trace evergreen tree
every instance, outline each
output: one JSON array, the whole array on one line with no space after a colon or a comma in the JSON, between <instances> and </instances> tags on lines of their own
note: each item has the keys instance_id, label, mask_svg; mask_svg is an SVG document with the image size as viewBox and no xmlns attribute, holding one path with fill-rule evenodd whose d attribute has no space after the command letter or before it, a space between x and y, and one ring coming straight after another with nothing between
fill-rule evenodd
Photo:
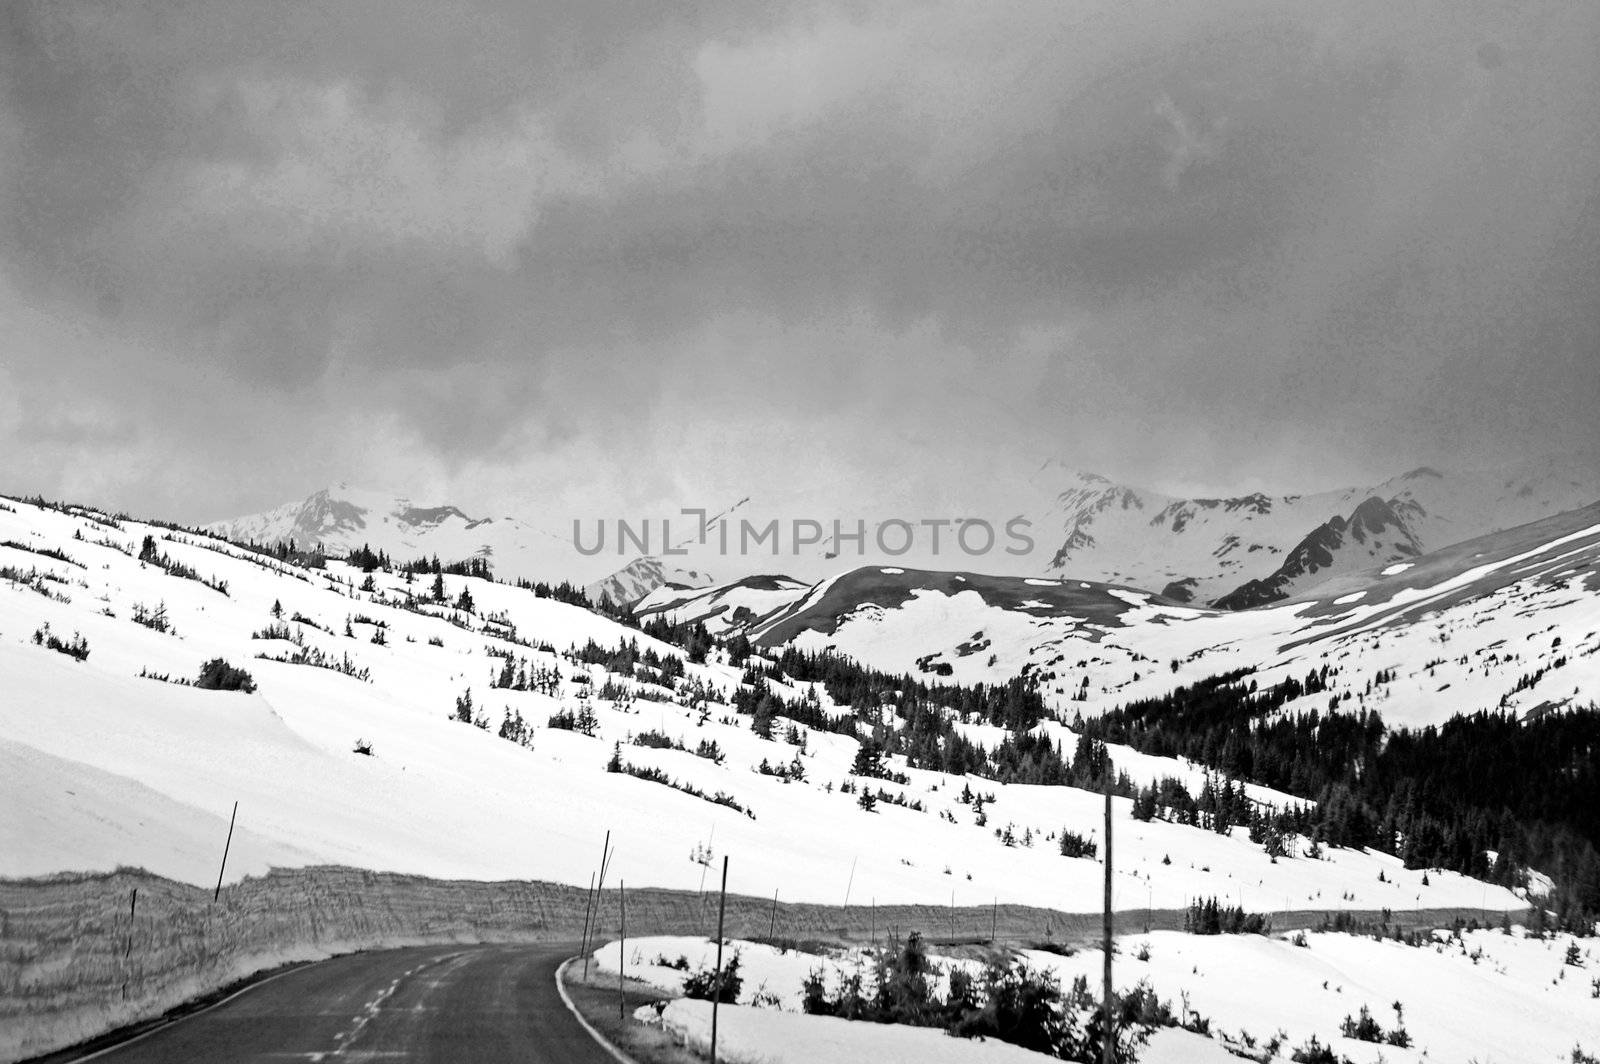
<instances>
[{"instance_id":1,"label":"evergreen tree","mask_svg":"<svg viewBox=\"0 0 1600 1064\"><path fill-rule=\"evenodd\" d=\"M872 778L882 778L884 774L884 753L882 745L877 739L870 737L862 740L851 766L850 774Z\"/></svg>"}]
</instances>

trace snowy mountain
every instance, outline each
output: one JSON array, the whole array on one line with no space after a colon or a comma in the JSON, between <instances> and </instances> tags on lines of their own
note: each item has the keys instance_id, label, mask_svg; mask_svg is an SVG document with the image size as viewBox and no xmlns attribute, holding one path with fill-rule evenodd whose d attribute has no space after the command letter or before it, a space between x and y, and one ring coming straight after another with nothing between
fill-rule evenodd
<instances>
[{"instance_id":1,"label":"snowy mountain","mask_svg":"<svg viewBox=\"0 0 1600 1064\"><path fill-rule=\"evenodd\" d=\"M231 538L265 543L289 539L341 553L366 544L399 560L435 555L446 561L482 557L505 578L572 582L618 603L634 603L662 586L698 588L778 571L812 583L849 569L870 566L1090 581L1142 588L1174 601L1236 609L1283 600L1335 575L1400 560L1463 540L1600 500L1600 469L1584 463L1459 473L1419 469L1376 485L1305 495L1252 494L1226 498L1180 498L1122 484L1051 461L1025 476L998 476L984 489L989 503L966 514L953 509L909 519L844 518L828 486L754 494L706 515L703 530L679 514L671 519L671 553L665 550L668 525L660 519L634 519L647 545L641 553L624 553L625 540L615 522L584 524L590 555L576 550L570 531L514 516L477 518L452 505L418 506L411 499L339 484L266 512L213 523L207 529ZM928 510L898 488L881 495L888 512L911 514Z\"/></svg>"},{"instance_id":2,"label":"snowy mountain","mask_svg":"<svg viewBox=\"0 0 1600 1064\"><path fill-rule=\"evenodd\" d=\"M632 884L696 889L704 868L686 855L708 843L740 854L740 890L833 902L849 876L864 894L947 905L955 869L962 895L1092 910L1101 886L1095 862L1066 860L1050 848L1011 847L980 826L941 773L913 768L893 792L922 806L868 814L839 789L860 744L855 737L803 726L803 748L758 736L729 704L743 670L718 659L686 664L679 686L603 665L622 645L681 662L681 651L589 611L508 585L445 574L443 599L431 598L427 581L333 563L307 570L215 540L77 508L60 510L0 501L0 723L0 799L11 812L0 827L0 876L133 865L196 883L216 876L215 851L231 802L241 803L229 877L281 866L338 863L451 877L586 881L594 841L613 827L618 874ZM1180 907L1203 886L1198 867L1260 885L1249 896L1317 904L1317 891L1336 889L1369 906L1480 904L1483 886L1462 876L1394 873L1394 858L1351 851L1328 861L1270 861L1249 841L1165 823L1130 823L1123 838L1128 896L1148 897L1145 873L1169 854L1175 867L1153 885L1155 905ZM1101 799L1087 790L990 784L988 816L1043 835L1067 821L1093 829ZM254 692L198 689L190 683L216 657L251 674ZM1170 775L1200 784L1193 765L1127 753L1118 756L1136 779ZM629 763L662 771L681 787L604 770L616 742ZM841 715L823 684L777 684L783 695ZM760 773L759 763L799 758L803 780ZM561 713L593 717L592 730L549 722ZM1511 892L1489 888L1496 906L1522 904ZM700 742L715 742L720 760L693 753ZM672 742L634 744L646 729ZM971 725L992 742L998 728ZM1258 787L1262 801L1290 801Z\"/></svg>"},{"instance_id":3,"label":"snowy mountain","mask_svg":"<svg viewBox=\"0 0 1600 1064\"><path fill-rule=\"evenodd\" d=\"M807 786L749 771L790 747L757 737L727 706L743 670L715 659L685 666L684 682L725 704L706 715L678 691L574 656L586 644L615 648L631 641L663 658L681 653L591 612L508 585L446 574L442 600L396 571L367 574L337 561L310 571L209 538L86 511L7 502L0 511L0 683L0 739L9 768L0 778L8 808L25 809L29 831L0 847L4 875L130 863L195 880L211 867L216 815L237 797L246 811L240 872L321 860L453 876L526 875L582 883L592 836L620 818L631 826L624 868L630 882L693 887L701 868L682 859L715 822L717 844L746 848L749 890L782 883L787 897L832 896L841 831L884 861L864 861L856 879L884 897L948 901L945 864L971 870L975 892L1091 909L1099 884L1087 868L1078 899L1064 902L1059 874L1027 875L1007 850L931 815L857 821L854 801L817 788L844 775L857 741L807 727ZM1264 656L1263 677L1338 657L1340 683L1357 690L1382 669L1397 673L1367 700L1389 707L1419 682L1455 681L1520 710L1555 704L1600 684L1600 623L1593 569L1600 552L1600 511L1589 511L1374 579L1339 597L1232 614L1192 609L1119 585L864 569L806 589L780 577L690 596L700 609L762 613L757 638L844 653L944 681L998 680L1033 670L1067 713L1103 706ZM648 728L694 744L714 738L728 758L721 765L673 748L627 747L630 761L657 766L708 794L721 790L757 817L601 768L611 744ZM1011 787L990 813L1045 828L1067 814L1093 823L1096 796L1069 789ZM1257 863L1261 851L1244 844L1239 856L1272 895L1304 897L1328 886L1327 869ZM1197 864L1228 868L1227 838L1154 824L1153 855L1194 851ZM181 686L216 656L249 670L260 689L248 696ZM1199 779L1191 765L1124 751L1117 756L1136 776ZM555 712L593 711L596 737L544 724ZM948 802L938 773L913 773L909 797ZM1342 888L1367 899L1377 868L1356 864ZM1554 626L1567 637L1559 666L1533 634ZM780 687L840 713L820 684ZM1425 664L1440 630L1451 632L1450 664ZM1421 904L1444 904L1450 879L1438 875ZM1181 904L1196 886L1175 880L1163 903ZM466 695L484 731L454 720ZM517 719L533 748L496 735ZM68 649L81 637L86 661L43 645L53 638ZM1404 715L1429 719L1445 708L1443 700ZM997 743L999 729L969 724L971 734ZM1546 676L1511 693L1521 675L1543 668ZM39 705L72 705L71 715L36 712ZM631 696L593 697L603 682ZM818 870L814 881L794 879L797 866ZM501 686L507 666L527 684ZM39 801L67 789L74 801ZM359 738L376 756L350 753ZM157 842L140 821L162 824ZM1069 748L1072 733L1047 722ZM1474 708L1457 694L1449 708Z\"/></svg>"},{"instance_id":4,"label":"snowy mountain","mask_svg":"<svg viewBox=\"0 0 1600 1064\"><path fill-rule=\"evenodd\" d=\"M1228 498L1177 498L1049 465L1034 478L1043 484L1058 474L1066 483L1036 523L1051 551L1043 573L1144 587L1176 600L1238 608L1284 599L1338 573L1383 564L1586 505L1600 499L1600 468L1576 462L1565 465L1445 473L1424 467L1376 485L1302 495L1252 494Z\"/></svg>"},{"instance_id":5,"label":"snowy mountain","mask_svg":"<svg viewBox=\"0 0 1600 1064\"><path fill-rule=\"evenodd\" d=\"M1125 585L864 566L804 589L791 580L762 588L738 584L692 592L657 592L640 603L641 614L678 622L706 619L716 633L740 629L761 645L834 650L885 671L959 683L1001 683L1019 674L1036 678L1058 710L1088 715L1137 698L1158 697L1176 686L1240 668L1255 668L1262 683L1335 665L1329 688L1355 708L1378 705L1391 723L1437 724L1457 712L1504 709L1520 713L1596 700L1600 677L1600 503L1426 554L1406 553L1406 561L1341 573L1288 601L1237 612L1195 608ZM1381 513L1373 506L1358 514L1359 532L1371 542ZM1540 638L1547 632L1566 633L1564 639Z\"/></svg>"},{"instance_id":6,"label":"snowy mountain","mask_svg":"<svg viewBox=\"0 0 1600 1064\"><path fill-rule=\"evenodd\" d=\"M1287 598L1296 588L1310 587L1343 571L1358 570L1422 553L1421 545L1393 504L1371 495L1347 517L1335 516L1305 537L1269 577L1249 581L1214 602L1221 609L1244 609Z\"/></svg>"},{"instance_id":7,"label":"snowy mountain","mask_svg":"<svg viewBox=\"0 0 1600 1064\"><path fill-rule=\"evenodd\" d=\"M583 556L574 548L570 535L515 517L472 517L453 505L418 506L409 498L340 483L317 491L309 496L262 513L213 522L205 529L236 541L267 544L292 540L302 547L321 545L331 553L343 554L363 546L386 553L397 562L436 556L446 562L480 558L488 561L496 574L508 580L596 582L615 568L615 558Z\"/></svg>"},{"instance_id":8,"label":"snowy mountain","mask_svg":"<svg viewBox=\"0 0 1600 1064\"><path fill-rule=\"evenodd\" d=\"M712 578L707 573L668 566L657 556L643 556L634 560L605 578L588 585L584 589L590 601L597 603L605 601L620 605L633 604L659 588L680 589L703 588L712 584Z\"/></svg>"}]
</instances>

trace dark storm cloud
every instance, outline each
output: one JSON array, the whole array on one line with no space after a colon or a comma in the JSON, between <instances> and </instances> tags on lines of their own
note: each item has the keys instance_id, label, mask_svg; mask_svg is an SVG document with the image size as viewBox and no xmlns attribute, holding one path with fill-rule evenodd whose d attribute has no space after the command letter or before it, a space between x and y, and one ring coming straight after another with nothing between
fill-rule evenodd
<instances>
[{"instance_id":1,"label":"dark storm cloud","mask_svg":"<svg viewBox=\"0 0 1600 1064\"><path fill-rule=\"evenodd\" d=\"M420 462L513 464L585 440L654 485L683 479L653 442L672 422L759 413L768 420L865 425L957 478L1052 451L1126 475L1312 482L1446 457L1491 461L1533 449L1595 442L1597 321L1600 10L1573 4L1057 4L996 5L208 4L8 5L0 15L0 269L13 302L52 319L84 319L93 334L18 345L10 382L43 404L54 372L130 408L151 453L196 466L192 505L267 438L347 448L354 422L386 425L386 455L346 454L348 476ZM81 408L34 423L83 425ZM17 466L48 480L52 460Z\"/></svg>"}]
</instances>

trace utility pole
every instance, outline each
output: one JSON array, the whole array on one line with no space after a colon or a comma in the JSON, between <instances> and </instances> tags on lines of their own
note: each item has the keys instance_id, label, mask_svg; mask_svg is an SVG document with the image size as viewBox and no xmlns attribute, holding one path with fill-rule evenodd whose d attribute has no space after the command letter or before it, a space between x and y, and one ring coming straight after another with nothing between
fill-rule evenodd
<instances>
[{"instance_id":1,"label":"utility pole","mask_svg":"<svg viewBox=\"0 0 1600 1064\"><path fill-rule=\"evenodd\" d=\"M718 1012L723 982L723 945L728 857L724 855L719 903L716 960L716 973L713 996L710 1053L711 1064L717 1064Z\"/></svg>"},{"instance_id":2,"label":"utility pole","mask_svg":"<svg viewBox=\"0 0 1600 1064\"><path fill-rule=\"evenodd\" d=\"M219 870L219 875L214 894L213 903L215 904L220 896L220 891L225 871L226 862L231 844L231 838L235 826L238 802L234 801L224 852Z\"/></svg>"},{"instance_id":3,"label":"utility pole","mask_svg":"<svg viewBox=\"0 0 1600 1064\"><path fill-rule=\"evenodd\" d=\"M1104 783L1105 799L1105 850L1104 883L1104 959L1104 986L1102 1064L1115 1064L1115 1033L1113 1009L1113 940L1114 930L1113 907L1113 821L1112 808L1113 778L1111 762L1108 756Z\"/></svg>"}]
</instances>

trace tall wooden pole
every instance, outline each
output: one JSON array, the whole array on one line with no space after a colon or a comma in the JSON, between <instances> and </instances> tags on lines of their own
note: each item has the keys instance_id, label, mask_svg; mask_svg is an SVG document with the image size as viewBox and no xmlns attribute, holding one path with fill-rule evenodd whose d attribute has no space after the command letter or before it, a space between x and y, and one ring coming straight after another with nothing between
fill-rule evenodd
<instances>
[{"instance_id":1,"label":"tall wooden pole","mask_svg":"<svg viewBox=\"0 0 1600 1064\"><path fill-rule=\"evenodd\" d=\"M614 848L609 848L603 859L596 885L596 891L594 915L591 925L589 948L592 953L600 933L600 917L603 900L603 886L611 860L614 856ZM587 975L589 957L586 953L585 960L585 979Z\"/></svg>"},{"instance_id":2,"label":"tall wooden pole","mask_svg":"<svg viewBox=\"0 0 1600 1064\"><path fill-rule=\"evenodd\" d=\"M716 975L713 994L710 1054L711 1064L717 1064L718 1013L723 981L723 942L728 858L725 854L723 864L721 886L719 900L719 911L716 950Z\"/></svg>"},{"instance_id":3,"label":"tall wooden pole","mask_svg":"<svg viewBox=\"0 0 1600 1064\"><path fill-rule=\"evenodd\" d=\"M769 922L769 944L773 941L775 934L775 924L776 908L778 900L778 889L775 889Z\"/></svg>"},{"instance_id":4,"label":"tall wooden pole","mask_svg":"<svg viewBox=\"0 0 1600 1064\"><path fill-rule=\"evenodd\" d=\"M602 860L596 885L594 898L593 915L583 948L584 963L583 978L587 980L590 959L589 954L593 939L598 929L600 908L602 897L604 879L611 852L609 841L611 832L608 828L603 844Z\"/></svg>"},{"instance_id":5,"label":"tall wooden pole","mask_svg":"<svg viewBox=\"0 0 1600 1064\"><path fill-rule=\"evenodd\" d=\"M1115 1032L1113 1012L1113 940L1114 930L1113 907L1113 828L1112 805L1113 779L1109 757L1106 762L1105 791L1105 844L1104 887L1104 975L1104 995L1102 1064L1115 1064Z\"/></svg>"},{"instance_id":6,"label":"tall wooden pole","mask_svg":"<svg viewBox=\"0 0 1600 1064\"><path fill-rule=\"evenodd\" d=\"M219 875L213 898L214 905L219 898L221 887L225 871L226 862L231 844L231 838L235 826L238 802L234 801L224 852L219 870Z\"/></svg>"}]
</instances>

